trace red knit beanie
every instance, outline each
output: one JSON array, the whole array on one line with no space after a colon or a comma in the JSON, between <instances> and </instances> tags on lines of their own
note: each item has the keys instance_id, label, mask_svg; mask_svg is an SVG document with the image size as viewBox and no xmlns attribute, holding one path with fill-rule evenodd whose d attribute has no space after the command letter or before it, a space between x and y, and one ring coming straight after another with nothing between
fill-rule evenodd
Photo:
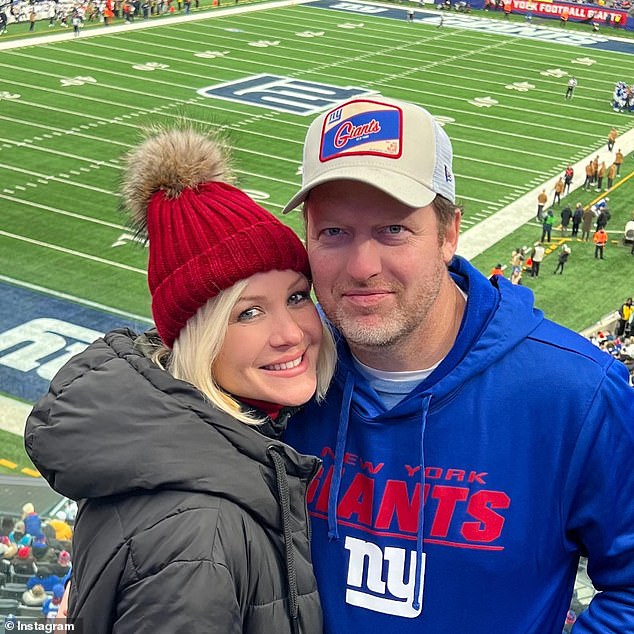
<instances>
[{"instance_id":1,"label":"red knit beanie","mask_svg":"<svg viewBox=\"0 0 634 634\"><path fill-rule=\"evenodd\" d=\"M189 319L210 299L239 281L258 273L273 270L293 270L311 276L305 247L294 232L240 190L225 182L229 175L226 160L219 142L191 129L163 130L147 139L127 156L129 166L124 184L125 201L139 232L147 236L149 243L148 283L152 298L152 314L161 339L170 348Z\"/></svg>"}]
</instances>

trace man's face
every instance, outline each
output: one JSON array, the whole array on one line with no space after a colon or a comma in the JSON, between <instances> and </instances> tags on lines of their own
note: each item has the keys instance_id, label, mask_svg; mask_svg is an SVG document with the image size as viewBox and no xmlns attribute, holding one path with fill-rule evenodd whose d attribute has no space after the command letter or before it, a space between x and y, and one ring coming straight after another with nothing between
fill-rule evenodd
<instances>
[{"instance_id":1,"label":"man's face","mask_svg":"<svg viewBox=\"0 0 634 634\"><path fill-rule=\"evenodd\" d=\"M431 205L417 209L408 207L374 187L353 181L342 180L321 185L312 190L306 203L307 221L307 243L316 294L327 316L345 336L355 354L363 361L363 350L371 352L395 346L409 346L429 336L439 319L448 317L442 310L455 289L446 268L456 249L459 226L459 214L441 239L434 209Z\"/></svg>"}]
</instances>

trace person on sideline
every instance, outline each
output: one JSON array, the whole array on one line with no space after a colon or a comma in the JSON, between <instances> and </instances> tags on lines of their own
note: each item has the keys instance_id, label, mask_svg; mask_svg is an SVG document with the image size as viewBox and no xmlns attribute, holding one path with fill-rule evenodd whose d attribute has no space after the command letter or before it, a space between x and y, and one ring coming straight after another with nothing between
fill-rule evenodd
<instances>
[{"instance_id":1,"label":"person on sideline","mask_svg":"<svg viewBox=\"0 0 634 634\"><path fill-rule=\"evenodd\" d=\"M614 163L616 165L617 171L617 177L620 177L620 170L624 160L624 156L620 148L619 148L616 153Z\"/></svg>"},{"instance_id":2,"label":"person on sideline","mask_svg":"<svg viewBox=\"0 0 634 634\"><path fill-rule=\"evenodd\" d=\"M559 273L560 275L563 274L564 269L567 262L571 253L571 249L565 242L562 246L558 255L558 262L556 267L553 273L555 274Z\"/></svg>"},{"instance_id":3,"label":"person on sideline","mask_svg":"<svg viewBox=\"0 0 634 634\"><path fill-rule=\"evenodd\" d=\"M545 254L545 250L541 242L537 242L534 247L531 256L531 277L538 277L541 264L544 258Z\"/></svg>"},{"instance_id":4,"label":"person on sideline","mask_svg":"<svg viewBox=\"0 0 634 634\"><path fill-rule=\"evenodd\" d=\"M127 330L112 331L63 366L28 418L25 435L27 451L51 486L64 495L83 501L74 529L73 567L68 616L92 634L146 634L158 632L190 632L322 634L322 617L311 561L305 495L320 463L316 458L299 454L279 439L292 412L315 395L323 397L335 363L334 344L311 299L310 271L306 251L294 232L232 185L221 143L188 128L155 131L128 155L123 195L139 233L149 240L148 280L156 332L139 336Z\"/></svg>"},{"instance_id":5,"label":"person on sideline","mask_svg":"<svg viewBox=\"0 0 634 634\"><path fill-rule=\"evenodd\" d=\"M587 554L589 576L600 591L577 623L578 632L631 633L634 620L634 395L625 366L577 334L548 320L533 305L532 291L496 275L490 281L456 253L462 212L456 203L450 139L428 111L409 103L376 96L349 100L317 117L308 129L304 147L302 186L286 207L287 212L303 203L307 244L316 294L325 315L336 329L339 356L335 378L323 402L308 404L290 424L284 439L299 450L319 455L324 462L307 500L312 522L313 559L324 610L326 634L366 632L394 633L543 634L561 632L569 608L579 557ZM529 384L531 376L547 376L550 399Z\"/></svg>"},{"instance_id":6,"label":"person on sideline","mask_svg":"<svg viewBox=\"0 0 634 634\"><path fill-rule=\"evenodd\" d=\"M595 244L594 259L604 259L604 249L607 244L608 240L608 234L602 226L594 233L593 238L593 243Z\"/></svg>"},{"instance_id":7,"label":"person on sideline","mask_svg":"<svg viewBox=\"0 0 634 634\"><path fill-rule=\"evenodd\" d=\"M547 203L548 197L545 189L542 189L537 198L538 203L537 208L536 220L541 222L543 218L543 212L545 204Z\"/></svg>"}]
</instances>

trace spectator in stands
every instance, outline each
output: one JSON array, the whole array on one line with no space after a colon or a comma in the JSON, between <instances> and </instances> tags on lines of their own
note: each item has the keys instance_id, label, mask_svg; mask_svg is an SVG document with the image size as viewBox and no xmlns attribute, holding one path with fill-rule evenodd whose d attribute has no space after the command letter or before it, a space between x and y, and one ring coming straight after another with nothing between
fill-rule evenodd
<instances>
[{"instance_id":1,"label":"spectator in stands","mask_svg":"<svg viewBox=\"0 0 634 634\"><path fill-rule=\"evenodd\" d=\"M26 582L27 589L33 588L36 585L41 584L44 588L46 592L52 592L54 586L60 583L61 580L59 576L53 574L50 564L40 563L37 567L36 571Z\"/></svg>"},{"instance_id":2,"label":"spectator in stands","mask_svg":"<svg viewBox=\"0 0 634 634\"><path fill-rule=\"evenodd\" d=\"M328 386L334 365L334 345L311 300L307 253L295 233L227 181L229 174L221 144L191 129L156 131L126 157L124 194L139 231L149 237L148 277L157 332L138 336L125 329L109 333L70 361L53 380L50 392L34 408L25 428L27 451L42 475L63 495L83 500L73 534L73 575L68 617L81 619L84 631L99 634L117 631L288 633L321 634L322 618L310 557L306 505L306 488L319 467L318 459L298 454L279 439L292 412ZM70 415L65 415L53 405L61 392ZM85 446L98 447L97 455Z\"/></svg>"},{"instance_id":3,"label":"spectator in stands","mask_svg":"<svg viewBox=\"0 0 634 634\"><path fill-rule=\"evenodd\" d=\"M60 582L52 587L52 597L45 599L42 605L42 612L46 622L54 622L64 595L64 586Z\"/></svg>"},{"instance_id":4,"label":"spectator in stands","mask_svg":"<svg viewBox=\"0 0 634 634\"><path fill-rule=\"evenodd\" d=\"M72 567L71 562L71 557L69 551L61 551L55 563L52 567L52 572L61 578L65 577L68 574Z\"/></svg>"},{"instance_id":5,"label":"spectator in stands","mask_svg":"<svg viewBox=\"0 0 634 634\"><path fill-rule=\"evenodd\" d=\"M308 508L313 520L312 545L328 632L373 632L477 634L554 634L562 629L580 554L588 554L590 576L602 588L576 625L579 631L618 634L631 628L634 615L634 470L634 396L623 369L575 333L548 321L534 306L532 293L496 276L491 283L456 254L462 210L455 203L451 142L431 114L415 105L374 95L367 100L355 98L320 114L308 128L303 152L302 185L284 211L302 205L316 292L322 308L337 329L340 354L336 378L323 404L308 403L285 433L289 441L303 451L320 453L325 461ZM348 128L366 124L375 117L395 123L390 135L402 152L387 155L374 152L373 137L334 143ZM536 375L547 377L549 399L526 378Z\"/></svg>"},{"instance_id":6,"label":"spectator in stands","mask_svg":"<svg viewBox=\"0 0 634 634\"><path fill-rule=\"evenodd\" d=\"M0 538L0 559L7 561L9 561L16 555L18 548L16 544L12 543L6 535L2 535Z\"/></svg>"},{"instance_id":7,"label":"spectator in stands","mask_svg":"<svg viewBox=\"0 0 634 634\"><path fill-rule=\"evenodd\" d=\"M29 502L22 506L22 521L24 522L25 532L33 538L39 537L43 535L42 530L42 522L40 516L36 512L33 504Z\"/></svg>"},{"instance_id":8,"label":"spectator in stands","mask_svg":"<svg viewBox=\"0 0 634 634\"><path fill-rule=\"evenodd\" d=\"M32 542L31 548L33 557L36 562L45 561L50 558L48 556L50 549L45 537L42 535L41 537L35 538Z\"/></svg>"},{"instance_id":9,"label":"spectator in stands","mask_svg":"<svg viewBox=\"0 0 634 634\"><path fill-rule=\"evenodd\" d=\"M9 537L10 541L11 541L19 546L30 546L32 541L32 537L26 533L25 526L24 522L21 520L15 523L14 529L10 532Z\"/></svg>"},{"instance_id":10,"label":"spectator in stands","mask_svg":"<svg viewBox=\"0 0 634 634\"><path fill-rule=\"evenodd\" d=\"M594 255L595 259L604 259L604 249L608 241L608 235L605 229L601 228L596 231L593 237L593 242L595 245L595 250Z\"/></svg>"},{"instance_id":11,"label":"spectator in stands","mask_svg":"<svg viewBox=\"0 0 634 634\"><path fill-rule=\"evenodd\" d=\"M31 588L26 590L22 595L21 600L22 604L31 607L36 607L41 606L47 598L46 592L44 588L41 584L36 584Z\"/></svg>"},{"instance_id":12,"label":"spectator in stands","mask_svg":"<svg viewBox=\"0 0 634 634\"><path fill-rule=\"evenodd\" d=\"M579 230L583 217L584 210L581 203L577 203L573 214L572 221L572 226L571 237L578 237Z\"/></svg>"},{"instance_id":13,"label":"spectator in stands","mask_svg":"<svg viewBox=\"0 0 634 634\"><path fill-rule=\"evenodd\" d=\"M48 524L55 530L55 539L59 542L63 542L67 547L72 538L72 528L67 522L67 514L63 511L58 511L56 514L54 519L49 520Z\"/></svg>"},{"instance_id":14,"label":"spectator in stands","mask_svg":"<svg viewBox=\"0 0 634 634\"><path fill-rule=\"evenodd\" d=\"M634 314L633 298L629 297L621 306L619 309L619 319L616 331L616 336L622 336L626 333L626 328L631 325L631 321Z\"/></svg>"},{"instance_id":15,"label":"spectator in stands","mask_svg":"<svg viewBox=\"0 0 634 634\"><path fill-rule=\"evenodd\" d=\"M36 568L30 546L22 546L18 548L16 555L12 559L10 564L11 568L11 574L31 575L36 572Z\"/></svg>"}]
</instances>

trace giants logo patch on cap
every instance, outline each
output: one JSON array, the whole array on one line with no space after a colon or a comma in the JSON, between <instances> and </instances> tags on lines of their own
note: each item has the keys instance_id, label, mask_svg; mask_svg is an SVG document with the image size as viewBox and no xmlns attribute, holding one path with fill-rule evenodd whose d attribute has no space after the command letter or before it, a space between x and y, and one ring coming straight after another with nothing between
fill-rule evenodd
<instances>
[{"instance_id":1,"label":"giants logo patch on cap","mask_svg":"<svg viewBox=\"0 0 634 634\"><path fill-rule=\"evenodd\" d=\"M345 156L368 155L397 159L401 156L403 135L403 113L399 107L389 104L365 100L351 101L332 111L325 118L322 131L319 159L323 162Z\"/></svg>"}]
</instances>

